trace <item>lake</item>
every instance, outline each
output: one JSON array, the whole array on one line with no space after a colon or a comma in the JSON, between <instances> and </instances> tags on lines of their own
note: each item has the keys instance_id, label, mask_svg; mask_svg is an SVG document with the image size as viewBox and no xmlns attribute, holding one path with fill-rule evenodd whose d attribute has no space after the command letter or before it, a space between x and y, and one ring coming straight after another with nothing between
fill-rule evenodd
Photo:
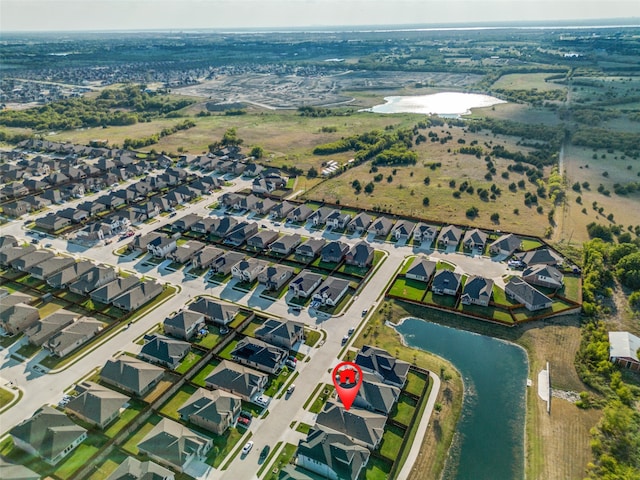
<instances>
[{"instance_id":1,"label":"lake","mask_svg":"<svg viewBox=\"0 0 640 480\"><path fill-rule=\"evenodd\" d=\"M528 361L525 351L518 346L489 337L452 328L414 318L407 318L396 328L408 346L428 351L450 361L460 372L464 379L465 396L461 416L443 475L444 480L507 480L524 478L524 445L526 381L528 372Z\"/></svg>"},{"instance_id":2,"label":"lake","mask_svg":"<svg viewBox=\"0 0 640 480\"><path fill-rule=\"evenodd\" d=\"M457 116L470 114L472 108L487 107L507 102L492 96L480 94L453 92L442 92L434 94L415 96L396 96L384 97L385 104L375 106L365 110L377 113L409 113L432 114L444 116Z\"/></svg>"}]
</instances>

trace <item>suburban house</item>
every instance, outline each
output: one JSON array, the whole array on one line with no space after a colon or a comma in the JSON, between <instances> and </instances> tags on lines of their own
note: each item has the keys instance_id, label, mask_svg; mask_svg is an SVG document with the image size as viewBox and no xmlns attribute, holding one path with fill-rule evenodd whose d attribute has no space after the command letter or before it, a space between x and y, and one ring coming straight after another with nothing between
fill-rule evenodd
<instances>
[{"instance_id":1,"label":"suburban house","mask_svg":"<svg viewBox=\"0 0 640 480\"><path fill-rule=\"evenodd\" d=\"M20 271L27 272L33 267L47 260L54 258L55 255L50 251L46 250L37 250L22 256L12 261L9 265L14 269Z\"/></svg>"},{"instance_id":2,"label":"suburban house","mask_svg":"<svg viewBox=\"0 0 640 480\"><path fill-rule=\"evenodd\" d=\"M552 303L552 300L519 277L512 277L505 287L505 293L509 298L514 299L523 304L528 310L533 311L539 310L551 307Z\"/></svg>"},{"instance_id":3,"label":"suburban house","mask_svg":"<svg viewBox=\"0 0 640 480\"><path fill-rule=\"evenodd\" d=\"M190 351L191 344L187 342L159 335L153 335L153 337L146 342L139 353L139 357L152 363L155 363L174 370L182 360Z\"/></svg>"},{"instance_id":4,"label":"suburban house","mask_svg":"<svg viewBox=\"0 0 640 480\"><path fill-rule=\"evenodd\" d=\"M313 214L313 210L305 205L299 205L286 215L287 219L294 222L306 222L309 217Z\"/></svg>"},{"instance_id":5,"label":"suburban house","mask_svg":"<svg viewBox=\"0 0 640 480\"><path fill-rule=\"evenodd\" d=\"M88 272L84 274L76 281L69 286L69 290L80 295L86 295L116 279L116 272L112 267L94 266Z\"/></svg>"},{"instance_id":6,"label":"suburban house","mask_svg":"<svg viewBox=\"0 0 640 480\"><path fill-rule=\"evenodd\" d=\"M60 210L56 212L59 217L65 218L69 220L73 223L79 223L89 218L90 214L84 210L72 208L65 208L67 209Z\"/></svg>"},{"instance_id":7,"label":"suburban house","mask_svg":"<svg viewBox=\"0 0 640 480\"><path fill-rule=\"evenodd\" d=\"M381 216L371 223L368 229L368 232L373 234L378 237L384 237L386 238L389 234L393 226L393 221L387 217Z\"/></svg>"},{"instance_id":8,"label":"suburban house","mask_svg":"<svg viewBox=\"0 0 640 480\"><path fill-rule=\"evenodd\" d=\"M373 221L371 216L364 212L359 212L348 224L346 229L350 232L361 233L367 230Z\"/></svg>"},{"instance_id":9,"label":"suburban house","mask_svg":"<svg viewBox=\"0 0 640 480\"><path fill-rule=\"evenodd\" d=\"M471 250L476 249L482 251L486 245L487 239L487 234L484 232L476 228L465 231L463 240L463 244L465 249Z\"/></svg>"},{"instance_id":10,"label":"suburban house","mask_svg":"<svg viewBox=\"0 0 640 480\"><path fill-rule=\"evenodd\" d=\"M354 400L353 405L357 407L379 413L383 415L389 415L395 404L398 400L401 392L397 386L390 385L383 382L374 374L367 372L363 372L363 377L361 385Z\"/></svg>"},{"instance_id":11,"label":"suburban house","mask_svg":"<svg viewBox=\"0 0 640 480\"><path fill-rule=\"evenodd\" d=\"M191 231L202 234L207 234L211 232L213 226L217 224L216 218L207 217L205 218L201 218L189 228Z\"/></svg>"},{"instance_id":12,"label":"suburban house","mask_svg":"<svg viewBox=\"0 0 640 480\"><path fill-rule=\"evenodd\" d=\"M308 433L306 439L299 441L297 452L297 465L303 468L330 480L357 480L360 476L361 471L366 467L370 456L369 450L363 446L353 443L346 435L329 431L317 425Z\"/></svg>"},{"instance_id":13,"label":"suburban house","mask_svg":"<svg viewBox=\"0 0 640 480\"><path fill-rule=\"evenodd\" d=\"M161 294L164 286L152 280L143 280L134 287L113 300L113 305L125 311L130 312L137 309Z\"/></svg>"},{"instance_id":14,"label":"suburban house","mask_svg":"<svg viewBox=\"0 0 640 480\"><path fill-rule=\"evenodd\" d=\"M326 227L338 230L342 230L346 228L352 218L351 214L347 213L343 213L339 210L333 210L326 218Z\"/></svg>"},{"instance_id":15,"label":"suburban house","mask_svg":"<svg viewBox=\"0 0 640 480\"><path fill-rule=\"evenodd\" d=\"M254 333L256 338L263 341L277 346L289 350L293 349L295 344L304 341L304 324L296 321L286 320L267 319Z\"/></svg>"},{"instance_id":16,"label":"suburban house","mask_svg":"<svg viewBox=\"0 0 640 480\"><path fill-rule=\"evenodd\" d=\"M0 478L7 480L41 480L41 475L23 465L10 462L0 458Z\"/></svg>"},{"instance_id":17,"label":"suburban house","mask_svg":"<svg viewBox=\"0 0 640 480\"><path fill-rule=\"evenodd\" d=\"M561 266L564 260L558 254L547 248L520 253L515 255L515 258L520 261L526 266L537 264L543 264L553 266Z\"/></svg>"},{"instance_id":18,"label":"suburban house","mask_svg":"<svg viewBox=\"0 0 640 480\"><path fill-rule=\"evenodd\" d=\"M277 374L283 367L288 357L288 351L282 349L251 337L245 337L237 343L231 354L233 360L249 367L252 367L265 372L273 374Z\"/></svg>"},{"instance_id":19,"label":"suburban house","mask_svg":"<svg viewBox=\"0 0 640 480\"><path fill-rule=\"evenodd\" d=\"M456 247L459 243L462 237L462 230L454 225L448 225L443 227L438 236L437 243L441 246L445 247L452 246Z\"/></svg>"},{"instance_id":20,"label":"suburban house","mask_svg":"<svg viewBox=\"0 0 640 480\"><path fill-rule=\"evenodd\" d=\"M285 201L275 205L271 210L268 216L273 219L282 219L286 217L297 207L292 203L285 200Z\"/></svg>"},{"instance_id":21,"label":"suburban house","mask_svg":"<svg viewBox=\"0 0 640 480\"><path fill-rule=\"evenodd\" d=\"M609 360L624 368L630 369L636 371L640 371L640 338L628 332L618 331L610 331L608 334L610 346Z\"/></svg>"},{"instance_id":22,"label":"suburban house","mask_svg":"<svg viewBox=\"0 0 640 480\"><path fill-rule=\"evenodd\" d=\"M323 276L319 274L305 270L303 270L289 283L289 290L297 297L303 297L308 298L319 285L322 282Z\"/></svg>"},{"instance_id":23,"label":"suburban house","mask_svg":"<svg viewBox=\"0 0 640 480\"><path fill-rule=\"evenodd\" d=\"M30 253L35 252L36 248L32 245L26 246L9 246L0 250L0 265L7 267L15 260Z\"/></svg>"},{"instance_id":24,"label":"suburban house","mask_svg":"<svg viewBox=\"0 0 640 480\"><path fill-rule=\"evenodd\" d=\"M17 218L27 213L32 209L31 204L23 200L19 200L17 201L8 203L3 206L3 213L6 215Z\"/></svg>"},{"instance_id":25,"label":"suburban house","mask_svg":"<svg viewBox=\"0 0 640 480\"><path fill-rule=\"evenodd\" d=\"M60 331L51 337L43 344L43 348L47 349L54 355L58 357L63 357L90 340L99 332L104 328L103 323L92 317L83 317L64 328Z\"/></svg>"},{"instance_id":26,"label":"suburban house","mask_svg":"<svg viewBox=\"0 0 640 480\"><path fill-rule=\"evenodd\" d=\"M192 258L192 267L197 268L204 269L209 267L216 259L225 253L222 249L210 245L206 245L203 249L199 250Z\"/></svg>"},{"instance_id":27,"label":"suburban house","mask_svg":"<svg viewBox=\"0 0 640 480\"><path fill-rule=\"evenodd\" d=\"M325 280L318 288L313 295L313 300L321 302L324 305L336 306L348 290L350 281L329 276Z\"/></svg>"},{"instance_id":28,"label":"suburban house","mask_svg":"<svg viewBox=\"0 0 640 480\"><path fill-rule=\"evenodd\" d=\"M24 303L7 304L4 298L0 304L0 325L8 335L16 335L33 326L40 319L38 309Z\"/></svg>"},{"instance_id":29,"label":"suburban house","mask_svg":"<svg viewBox=\"0 0 640 480\"><path fill-rule=\"evenodd\" d=\"M296 255L307 257L311 259L315 258L319 253L326 243L325 239L319 239L311 238L306 241L297 247L295 251Z\"/></svg>"},{"instance_id":30,"label":"suburban house","mask_svg":"<svg viewBox=\"0 0 640 480\"><path fill-rule=\"evenodd\" d=\"M261 271L257 277L259 282L264 285L266 290L277 291L293 276L294 270L292 267L275 264L277 265L268 266Z\"/></svg>"},{"instance_id":31,"label":"suburban house","mask_svg":"<svg viewBox=\"0 0 640 480\"><path fill-rule=\"evenodd\" d=\"M250 237L247 241L247 245L261 251L267 249L271 243L273 243L279 236L278 232L269 230L263 230Z\"/></svg>"},{"instance_id":32,"label":"suburban house","mask_svg":"<svg viewBox=\"0 0 640 480\"><path fill-rule=\"evenodd\" d=\"M205 328L205 319L204 314L187 310L182 310L172 316L165 319L163 323L165 334L178 338L189 340L202 329Z\"/></svg>"},{"instance_id":33,"label":"suburban house","mask_svg":"<svg viewBox=\"0 0 640 480\"><path fill-rule=\"evenodd\" d=\"M368 345L364 345L358 353L354 361L363 371L375 374L383 383L401 388L405 385L410 366L406 361L399 360L392 356L386 351L382 349Z\"/></svg>"},{"instance_id":34,"label":"suburban house","mask_svg":"<svg viewBox=\"0 0 640 480\"><path fill-rule=\"evenodd\" d=\"M245 255L242 253L233 251L229 251L216 258L210 265L211 271L220 275L226 275L230 273L234 265L235 265L245 258Z\"/></svg>"},{"instance_id":35,"label":"suburban house","mask_svg":"<svg viewBox=\"0 0 640 480\"><path fill-rule=\"evenodd\" d=\"M174 480L175 476L173 472L152 461L146 461L142 462L136 458L128 456L105 480L130 480L134 479L149 480Z\"/></svg>"},{"instance_id":36,"label":"suburban house","mask_svg":"<svg viewBox=\"0 0 640 480\"><path fill-rule=\"evenodd\" d=\"M400 240L408 241L412 234L417 223L406 220L399 220L394 226L392 230L392 234L397 241L402 241Z\"/></svg>"},{"instance_id":37,"label":"suburban house","mask_svg":"<svg viewBox=\"0 0 640 480\"><path fill-rule=\"evenodd\" d=\"M276 240L270 244L270 250L281 255L289 255L301 242L301 236L298 234L293 234L289 235L285 235Z\"/></svg>"},{"instance_id":38,"label":"suburban house","mask_svg":"<svg viewBox=\"0 0 640 480\"><path fill-rule=\"evenodd\" d=\"M87 438L87 430L74 423L63 413L49 406L45 405L39 409L29 418L12 428L9 432L15 446L30 454L41 458L50 465L55 465L68 455Z\"/></svg>"},{"instance_id":39,"label":"suburban house","mask_svg":"<svg viewBox=\"0 0 640 480\"><path fill-rule=\"evenodd\" d=\"M41 280L46 280L51 276L75 264L75 260L70 257L52 257L30 268L29 271L32 277Z\"/></svg>"},{"instance_id":40,"label":"suburban house","mask_svg":"<svg viewBox=\"0 0 640 480\"><path fill-rule=\"evenodd\" d=\"M443 295L443 294L456 295L461 283L461 275L447 269L437 270L434 276L431 288L434 294Z\"/></svg>"},{"instance_id":41,"label":"suburban house","mask_svg":"<svg viewBox=\"0 0 640 480\"><path fill-rule=\"evenodd\" d=\"M71 220L67 218L58 215L54 213L50 213L42 217L36 219L35 223L37 227L49 232L54 232L63 229L71 224Z\"/></svg>"},{"instance_id":42,"label":"suburban house","mask_svg":"<svg viewBox=\"0 0 640 480\"><path fill-rule=\"evenodd\" d=\"M48 277L46 281L49 286L56 288L64 288L74 282L79 278L91 270L95 265L91 262L87 260L82 260L77 262L63 270Z\"/></svg>"},{"instance_id":43,"label":"suburban house","mask_svg":"<svg viewBox=\"0 0 640 480\"><path fill-rule=\"evenodd\" d=\"M135 235L133 242L129 243L128 246L129 250L147 251L147 247L150 242L163 236L163 234L156 232L152 231L144 235Z\"/></svg>"},{"instance_id":44,"label":"suburban house","mask_svg":"<svg viewBox=\"0 0 640 480\"><path fill-rule=\"evenodd\" d=\"M6 248L14 247L18 246L18 242L16 238L14 236L10 235L4 235L0 237L0 250L4 250Z\"/></svg>"},{"instance_id":45,"label":"suburban house","mask_svg":"<svg viewBox=\"0 0 640 480\"><path fill-rule=\"evenodd\" d=\"M489 249L490 253L495 254L503 255L508 257L512 255L515 251L521 249L522 242L520 238L513 234L504 234L490 244Z\"/></svg>"},{"instance_id":46,"label":"suburban house","mask_svg":"<svg viewBox=\"0 0 640 480\"><path fill-rule=\"evenodd\" d=\"M139 451L159 463L170 466L181 472L195 459L204 461L213 443L211 439L191 430L177 422L164 418L137 444Z\"/></svg>"},{"instance_id":47,"label":"suburban house","mask_svg":"<svg viewBox=\"0 0 640 480\"><path fill-rule=\"evenodd\" d=\"M216 223L212 225L211 234L218 237L223 238L233 231L237 226L238 222L235 218L228 216L223 216L225 217L215 219Z\"/></svg>"},{"instance_id":48,"label":"suburban house","mask_svg":"<svg viewBox=\"0 0 640 480\"><path fill-rule=\"evenodd\" d=\"M127 277L119 277L103 286L96 289L90 293L91 299L95 302L99 302L105 304L111 304L116 298L140 284L138 277L132 275Z\"/></svg>"},{"instance_id":49,"label":"suburban house","mask_svg":"<svg viewBox=\"0 0 640 480\"><path fill-rule=\"evenodd\" d=\"M88 225L81 230L77 231L76 237L79 242L95 242L101 240L103 240L114 233L111 225L105 222L95 222Z\"/></svg>"},{"instance_id":50,"label":"suburban house","mask_svg":"<svg viewBox=\"0 0 640 480\"><path fill-rule=\"evenodd\" d=\"M266 387L269 378L267 374L252 369L227 360L222 360L205 381L207 387L217 389L223 390L238 396L242 399L250 402L255 397L261 394Z\"/></svg>"},{"instance_id":51,"label":"suburban house","mask_svg":"<svg viewBox=\"0 0 640 480\"><path fill-rule=\"evenodd\" d=\"M180 263L185 264L191 260L198 252L204 248L206 244L195 240L190 240L185 243L177 246L177 248L168 256L174 261Z\"/></svg>"},{"instance_id":52,"label":"suburban house","mask_svg":"<svg viewBox=\"0 0 640 480\"><path fill-rule=\"evenodd\" d=\"M436 268L436 263L425 258L417 258L413 263L409 269L407 270L405 275L407 279L411 279L416 280L423 282L428 283L431 277L434 273Z\"/></svg>"},{"instance_id":53,"label":"suburban house","mask_svg":"<svg viewBox=\"0 0 640 480\"><path fill-rule=\"evenodd\" d=\"M127 355L123 355L118 358L108 360L100 372L100 376L103 381L113 386L130 394L141 397L145 395L159 382L164 373L164 369L139 359Z\"/></svg>"},{"instance_id":54,"label":"suburban house","mask_svg":"<svg viewBox=\"0 0 640 480\"><path fill-rule=\"evenodd\" d=\"M207 321L218 324L225 325L229 324L239 312L239 308L235 305L222 302L207 298L201 297L187 307L193 312L202 313Z\"/></svg>"},{"instance_id":55,"label":"suburban house","mask_svg":"<svg viewBox=\"0 0 640 480\"><path fill-rule=\"evenodd\" d=\"M470 276L467 280L463 288L461 298L461 303L467 305L476 304L474 305L488 306L492 296L494 281L480 276Z\"/></svg>"},{"instance_id":56,"label":"suburban house","mask_svg":"<svg viewBox=\"0 0 640 480\"><path fill-rule=\"evenodd\" d=\"M190 229L194 225L200 221L202 217L195 214L188 214L173 222L171 229L177 231L184 232Z\"/></svg>"},{"instance_id":57,"label":"suburban house","mask_svg":"<svg viewBox=\"0 0 640 480\"><path fill-rule=\"evenodd\" d=\"M258 231L258 225L254 222L241 222L230 234L224 238L224 243L229 244L235 246L239 246L246 242L251 236L255 235Z\"/></svg>"},{"instance_id":58,"label":"suburban house","mask_svg":"<svg viewBox=\"0 0 640 480\"><path fill-rule=\"evenodd\" d=\"M30 327L25 330L24 333L28 340L32 345L41 346L50 338L54 335L80 318L81 314L73 312L63 309L59 309L46 317L37 321Z\"/></svg>"},{"instance_id":59,"label":"suburban house","mask_svg":"<svg viewBox=\"0 0 640 480\"><path fill-rule=\"evenodd\" d=\"M196 391L178 410L180 417L183 421L188 421L217 435L223 435L228 428L234 425L242 409L241 398L233 394L220 390L210 391L199 387Z\"/></svg>"},{"instance_id":60,"label":"suburban house","mask_svg":"<svg viewBox=\"0 0 640 480\"><path fill-rule=\"evenodd\" d=\"M368 267L372 265L374 257L374 249L366 241L361 241L349 249L345 256L345 264L356 266L362 268Z\"/></svg>"},{"instance_id":61,"label":"suburban house","mask_svg":"<svg viewBox=\"0 0 640 480\"><path fill-rule=\"evenodd\" d=\"M176 239L165 235L162 235L148 242L147 247L147 251L149 252L154 256L160 258L165 258L171 253L177 249Z\"/></svg>"},{"instance_id":62,"label":"suburban house","mask_svg":"<svg viewBox=\"0 0 640 480\"><path fill-rule=\"evenodd\" d=\"M562 288L564 284L564 277L562 273L554 267L546 264L534 264L525 269L522 274L522 277L527 283L543 287L558 289Z\"/></svg>"},{"instance_id":63,"label":"suburban house","mask_svg":"<svg viewBox=\"0 0 640 480\"><path fill-rule=\"evenodd\" d=\"M309 216L308 220L315 226L325 225L328 217L334 212L337 212L339 215L339 211L329 207L320 207Z\"/></svg>"},{"instance_id":64,"label":"suburban house","mask_svg":"<svg viewBox=\"0 0 640 480\"><path fill-rule=\"evenodd\" d=\"M321 426L326 430L344 434L348 437L355 443L371 449L376 449L381 442L387 417L378 413L353 407L347 410L341 405L332 401L327 401L322 410L317 416L316 423Z\"/></svg>"},{"instance_id":65,"label":"suburban house","mask_svg":"<svg viewBox=\"0 0 640 480\"><path fill-rule=\"evenodd\" d=\"M258 275L268 266L267 262L251 258L245 258L231 268L231 272L232 276L240 281L247 282L252 282L257 279Z\"/></svg>"},{"instance_id":66,"label":"suburban house","mask_svg":"<svg viewBox=\"0 0 640 480\"><path fill-rule=\"evenodd\" d=\"M121 409L124 409L129 397L95 383L86 381L76 387L76 390L82 390L81 394L74 398L66 405L65 410L83 421L91 424L103 429L119 416Z\"/></svg>"},{"instance_id":67,"label":"suburban house","mask_svg":"<svg viewBox=\"0 0 640 480\"><path fill-rule=\"evenodd\" d=\"M439 227L421 222L418 222L415 227L413 231L413 237L414 241L419 242L423 242L427 241L432 242L436 239L438 233Z\"/></svg>"},{"instance_id":68,"label":"suburban house","mask_svg":"<svg viewBox=\"0 0 640 480\"><path fill-rule=\"evenodd\" d=\"M331 262L336 263L340 263L349 250L349 246L346 244L339 241L331 241L324 246L321 251L321 257L322 261L327 263Z\"/></svg>"}]
</instances>

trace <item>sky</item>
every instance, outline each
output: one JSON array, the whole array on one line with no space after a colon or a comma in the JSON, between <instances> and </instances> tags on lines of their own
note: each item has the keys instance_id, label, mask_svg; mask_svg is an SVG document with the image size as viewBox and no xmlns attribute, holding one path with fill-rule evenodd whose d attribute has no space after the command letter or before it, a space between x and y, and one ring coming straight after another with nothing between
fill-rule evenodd
<instances>
[{"instance_id":1,"label":"sky","mask_svg":"<svg viewBox=\"0 0 640 480\"><path fill-rule=\"evenodd\" d=\"M94 31L110 30L260 28L284 29L288 27L311 27L361 25L445 24L532 21L554 21L637 17L640 24L640 1L636 0L0 0L0 31Z\"/></svg>"}]
</instances>

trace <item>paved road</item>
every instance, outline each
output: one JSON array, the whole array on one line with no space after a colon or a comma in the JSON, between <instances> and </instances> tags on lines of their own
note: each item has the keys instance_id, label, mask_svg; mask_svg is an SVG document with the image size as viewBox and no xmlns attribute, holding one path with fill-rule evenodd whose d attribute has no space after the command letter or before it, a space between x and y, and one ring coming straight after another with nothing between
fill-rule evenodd
<instances>
[{"instance_id":1,"label":"paved road","mask_svg":"<svg viewBox=\"0 0 640 480\"><path fill-rule=\"evenodd\" d=\"M279 441L295 443L302 435L288 428L293 420L309 422L310 414L301 407L319 382L331 383L329 371L338 362L337 355L341 349L341 340L351 327L357 327L362 320L361 311L373 309L382 298L381 293L406 256L420 253L420 249L371 241L376 248L385 251L386 259L344 313L333 318L307 309L295 314L289 309L285 298L273 301L260 297L261 286L248 294L231 289L234 280L225 285L213 285L206 283L202 277L193 279L182 272L169 272L162 266L146 267L133 255L118 257L112 253L125 242L101 245L88 249L57 238L45 241L57 250L70 253L79 258L87 258L181 286L181 291L163 305L160 313L152 312L90 352L80 361L58 373L43 374L33 370L39 356L26 363L10 359L10 353L18 349L21 342L0 352L0 368L2 378L15 383L24 390L24 396L16 405L0 416L1 431L6 431L30 415L44 403L57 403L66 388L104 363L117 351L132 350L136 347L133 341L164 318L167 313L179 309L191 298L204 293L282 317L294 318L309 325L323 329L329 333L323 347L311 350L310 361L299 363L295 392L289 398L273 399L269 415L265 420L255 419L252 425L254 448L246 458L238 457L226 471L210 470L207 478L242 479L255 478L259 453L264 445L274 446ZM475 259L455 253L446 254L437 252L431 256L451 262L467 273L481 274L499 280L507 272L506 265L483 258ZM189 205L174 218L158 217L156 222L135 227L143 234L190 213L209 215L213 213L207 208L221 193L242 189L249 185L250 180L234 179L234 184L196 204ZM333 239L339 238L350 245L362 240L356 237L342 237L331 232L308 229L303 235ZM3 233L27 239L23 219L3 226ZM286 233L300 233L300 229L281 224L276 225L268 219L258 219L259 223ZM421 430L425 430L430 415L425 415ZM68 203L53 209L69 207Z\"/></svg>"}]
</instances>

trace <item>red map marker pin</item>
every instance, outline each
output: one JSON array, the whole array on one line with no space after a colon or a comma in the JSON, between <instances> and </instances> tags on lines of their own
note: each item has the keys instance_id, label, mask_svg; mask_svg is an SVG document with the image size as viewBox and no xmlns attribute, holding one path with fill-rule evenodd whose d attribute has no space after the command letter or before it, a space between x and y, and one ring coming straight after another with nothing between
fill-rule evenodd
<instances>
[{"instance_id":1,"label":"red map marker pin","mask_svg":"<svg viewBox=\"0 0 640 480\"><path fill-rule=\"evenodd\" d=\"M362 384L363 373L360 367L356 364L352 362L342 362L335 367L332 374L333 382L339 397L346 410L349 410L353 403Z\"/></svg>"}]
</instances>

